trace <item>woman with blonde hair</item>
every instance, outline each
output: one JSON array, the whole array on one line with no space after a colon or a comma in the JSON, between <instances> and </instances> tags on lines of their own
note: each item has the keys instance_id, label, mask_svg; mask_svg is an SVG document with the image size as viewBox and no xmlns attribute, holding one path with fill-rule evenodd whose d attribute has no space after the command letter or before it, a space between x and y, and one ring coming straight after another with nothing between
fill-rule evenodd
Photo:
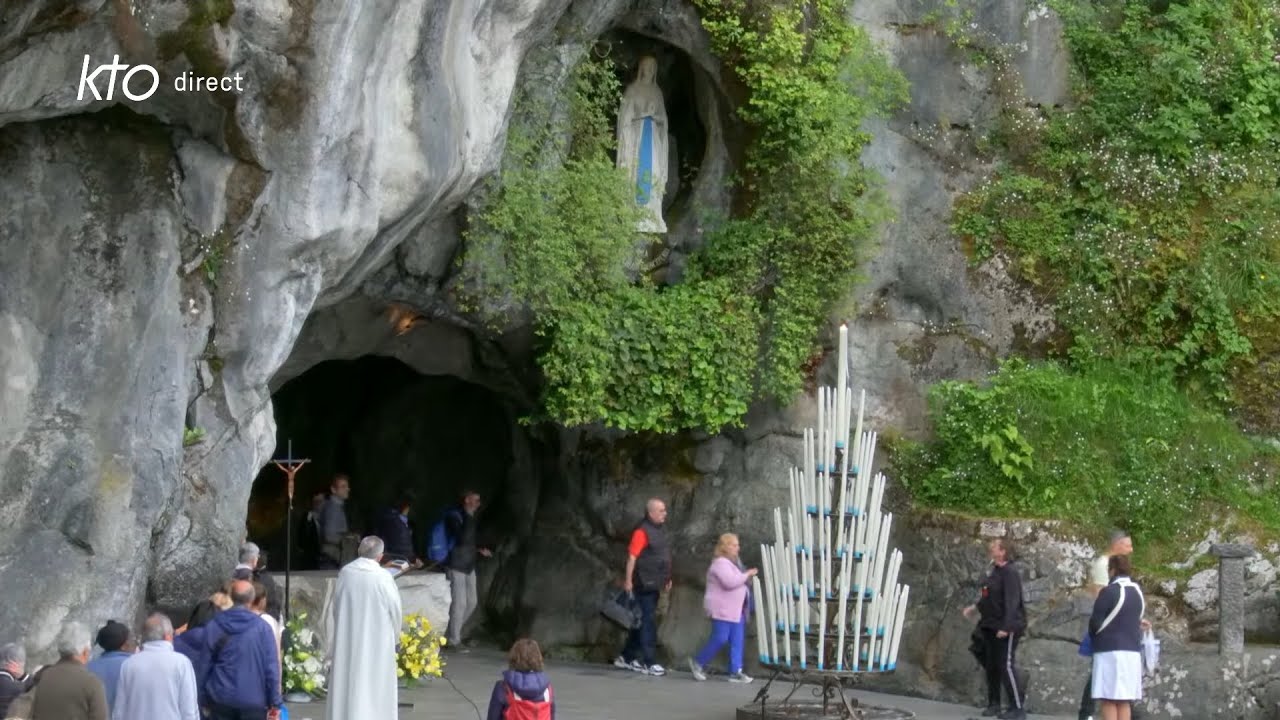
<instances>
[{"instance_id":1,"label":"woman with blonde hair","mask_svg":"<svg viewBox=\"0 0 1280 720\"><path fill-rule=\"evenodd\" d=\"M753 680L743 672L743 648L745 641L745 624L748 602L748 586L758 571L754 568L743 570L739 560L739 539L735 534L727 533L720 536L715 552L715 557L708 569L704 607L712 621L711 637L696 656L689 661L690 670L698 681L706 680L705 667L719 652L725 644L729 645L730 664L728 681L736 683L749 683Z\"/></svg>"}]
</instances>

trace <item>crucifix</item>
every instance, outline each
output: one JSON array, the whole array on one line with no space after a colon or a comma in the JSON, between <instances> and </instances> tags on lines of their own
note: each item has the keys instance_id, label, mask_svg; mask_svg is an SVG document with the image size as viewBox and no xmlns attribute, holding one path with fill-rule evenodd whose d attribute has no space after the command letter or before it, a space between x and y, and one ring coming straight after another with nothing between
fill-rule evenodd
<instances>
[{"instance_id":1,"label":"crucifix","mask_svg":"<svg viewBox=\"0 0 1280 720\"><path fill-rule=\"evenodd\" d=\"M275 466L285 473L287 480L286 542L285 590L283 611L284 617L283 619L286 623L290 615L290 581L292 534L291 524L295 483L295 477L297 473L310 459L295 459L292 454L292 443L291 438L288 442L287 458L272 460Z\"/></svg>"}]
</instances>

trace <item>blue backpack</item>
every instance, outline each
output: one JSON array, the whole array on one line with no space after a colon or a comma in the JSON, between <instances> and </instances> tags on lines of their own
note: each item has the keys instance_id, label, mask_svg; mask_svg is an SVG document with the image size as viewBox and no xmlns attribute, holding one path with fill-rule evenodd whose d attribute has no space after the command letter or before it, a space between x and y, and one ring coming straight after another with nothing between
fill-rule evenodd
<instances>
[{"instance_id":1,"label":"blue backpack","mask_svg":"<svg viewBox=\"0 0 1280 720\"><path fill-rule=\"evenodd\" d=\"M461 514L456 508L445 511L440 518L432 527L428 541L427 556L428 560L434 563L441 564L445 562L456 543L456 538L451 536L448 530L447 522L450 516L461 519Z\"/></svg>"}]
</instances>

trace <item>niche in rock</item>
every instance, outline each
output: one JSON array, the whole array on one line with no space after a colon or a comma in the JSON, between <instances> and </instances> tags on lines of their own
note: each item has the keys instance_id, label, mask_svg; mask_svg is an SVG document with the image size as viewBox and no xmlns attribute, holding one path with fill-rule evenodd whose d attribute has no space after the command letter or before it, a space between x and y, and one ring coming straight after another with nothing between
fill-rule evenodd
<instances>
[{"instance_id":1,"label":"niche in rock","mask_svg":"<svg viewBox=\"0 0 1280 720\"><path fill-rule=\"evenodd\" d=\"M625 30L615 30L600 36L595 52L607 55L613 62L621 87L625 88L635 80L641 57L654 56L657 66L656 81L662 93L669 124L668 176L663 203L664 216L670 228L689 211L695 185L708 142L706 128L702 113L713 112L717 106L713 98L699 98L699 92L710 93L713 85L709 80L699 81L698 73L702 73L685 52L662 41ZM617 127L616 107L610 109L613 126Z\"/></svg>"},{"instance_id":2,"label":"niche in rock","mask_svg":"<svg viewBox=\"0 0 1280 720\"><path fill-rule=\"evenodd\" d=\"M409 521L415 530L415 547L422 553L430 527L444 507L455 501L463 489L476 489L488 504L483 525L508 526L515 509L509 504L508 478L521 476L512 471L512 434L517 431L512 410L493 391L448 375L423 375L395 358L369 355L353 360L330 360L318 364L283 385L273 396L277 433L276 459L286 456L291 440L293 456L311 459L297 474L293 507L294 549L298 547L299 529L317 493L326 493L335 473L350 476L351 492L346 511L352 532L371 533L379 516L406 490L414 495ZM248 534L268 555L270 568L284 568L285 554L286 485L283 473L269 462L255 479L248 507ZM291 567L304 570L309 564L295 554Z\"/></svg>"}]
</instances>

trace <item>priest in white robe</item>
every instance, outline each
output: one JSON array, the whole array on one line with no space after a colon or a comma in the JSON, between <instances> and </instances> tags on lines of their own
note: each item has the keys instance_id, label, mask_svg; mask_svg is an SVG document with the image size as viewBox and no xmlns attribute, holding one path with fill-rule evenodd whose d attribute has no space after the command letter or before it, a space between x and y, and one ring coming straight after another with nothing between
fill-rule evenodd
<instances>
[{"instance_id":1,"label":"priest in white robe","mask_svg":"<svg viewBox=\"0 0 1280 720\"><path fill-rule=\"evenodd\" d=\"M383 540L370 535L360 542L357 558L341 569L332 598L331 611L325 619L331 668L328 683L327 720L394 720L398 717L397 668L396 647L402 625L402 614L400 594L391 574L379 564L384 551Z\"/></svg>"}]
</instances>

